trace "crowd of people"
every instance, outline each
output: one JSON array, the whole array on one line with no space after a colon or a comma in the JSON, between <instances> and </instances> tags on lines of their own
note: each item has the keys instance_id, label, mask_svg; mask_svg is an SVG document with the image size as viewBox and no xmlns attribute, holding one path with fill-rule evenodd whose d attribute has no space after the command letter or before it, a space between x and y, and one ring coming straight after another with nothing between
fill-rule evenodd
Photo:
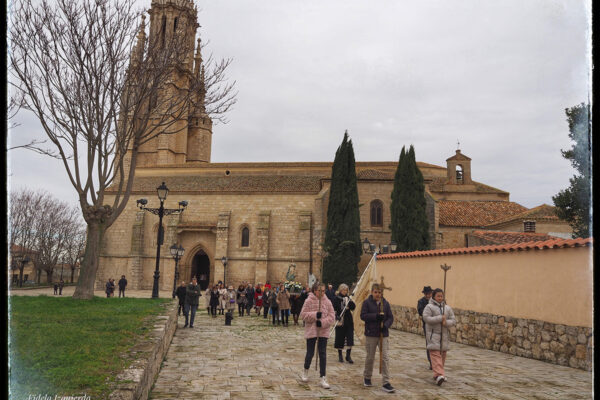
<instances>
[{"instance_id":1,"label":"crowd of people","mask_svg":"<svg viewBox=\"0 0 600 400\"><path fill-rule=\"evenodd\" d=\"M107 298L114 297L115 287L116 287L114 278L109 278L105 285L105 292L107 296ZM119 297L125 297L125 291L127 284L127 280L123 274L118 282L119 293Z\"/></svg>"},{"instance_id":2,"label":"crowd of people","mask_svg":"<svg viewBox=\"0 0 600 400\"><path fill-rule=\"evenodd\" d=\"M331 284L326 286L317 282L308 290L303 286L299 293L291 293L282 282L273 286L269 283L253 285L244 281L236 290L230 285L226 287L220 280L216 285L207 288L204 292L206 312L214 318L221 314L232 319L237 304L238 317L254 315L266 319L273 325L288 327L290 313L296 326L302 318L306 348L301 381L309 382L309 368L315 355L318 357L320 384L322 388L330 388L326 375L327 360L326 353L330 331L335 330L334 347L338 352L338 362L354 364L351 353L354 342L354 314L356 305L350 296L348 284L341 284L336 292ZM362 303L359 316L365 323L364 329L366 357L364 361L363 380L364 386L371 387L375 356L379 347L381 362L382 390L389 393L396 392L390 382L389 359L389 333L394 320L390 304L383 296L382 287L376 283L371 286L370 296ZM444 291L426 286L422 292L424 296L418 301L417 310L423 321L427 357L434 379L438 386L447 381L444 368L449 342L449 328L457 323L452 308L445 304ZM192 328L202 292L195 277L190 284L182 282L176 292L179 302L178 316L183 311L185 319L184 328Z\"/></svg>"}]
</instances>

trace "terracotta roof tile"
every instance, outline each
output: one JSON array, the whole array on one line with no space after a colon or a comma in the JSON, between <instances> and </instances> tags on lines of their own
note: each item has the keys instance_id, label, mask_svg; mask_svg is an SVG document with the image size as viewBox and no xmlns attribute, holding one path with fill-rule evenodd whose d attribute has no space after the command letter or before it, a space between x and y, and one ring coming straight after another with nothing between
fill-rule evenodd
<instances>
[{"instance_id":1,"label":"terracotta roof tile","mask_svg":"<svg viewBox=\"0 0 600 400\"><path fill-rule=\"evenodd\" d=\"M365 180L369 179L380 180L393 180L395 173L393 172L384 171L373 169L366 169L358 172L357 175L357 179Z\"/></svg>"},{"instance_id":2,"label":"terracotta roof tile","mask_svg":"<svg viewBox=\"0 0 600 400\"><path fill-rule=\"evenodd\" d=\"M488 225L496 225L513 221L518 220L534 220L539 221L543 220L550 221L559 221L559 219L555 212L556 208L552 206L545 204L541 205L525 211L521 213L509 216L505 218L495 221Z\"/></svg>"},{"instance_id":3,"label":"terracotta roof tile","mask_svg":"<svg viewBox=\"0 0 600 400\"><path fill-rule=\"evenodd\" d=\"M553 239L545 241L536 241L524 243L484 246L461 248L442 249L436 250L420 251L386 254L378 255L376 259L380 260L421 257L447 255L476 254L521 251L555 249L581 247L592 247L593 243L593 238L578 238L576 239Z\"/></svg>"},{"instance_id":4,"label":"terracotta roof tile","mask_svg":"<svg viewBox=\"0 0 600 400\"><path fill-rule=\"evenodd\" d=\"M442 200L438 202L439 208L439 225L452 226L475 227L485 226L493 222L506 217L524 212L527 208L517 203L505 201L470 201L448 200Z\"/></svg>"},{"instance_id":5,"label":"terracotta roof tile","mask_svg":"<svg viewBox=\"0 0 600 400\"><path fill-rule=\"evenodd\" d=\"M491 244L499 244L522 243L537 241L544 241L556 239L556 237L543 233L523 232L511 232L489 231L474 231L471 235L483 239Z\"/></svg>"},{"instance_id":6,"label":"terracotta roof tile","mask_svg":"<svg viewBox=\"0 0 600 400\"><path fill-rule=\"evenodd\" d=\"M499 193L503 194L508 193L499 189L480 183L481 182L472 181L471 185L465 185L447 184L447 177L433 177L431 181L428 185L429 190L432 192L453 192L462 187L466 188L470 186L472 187L474 192L481 193Z\"/></svg>"}]
</instances>

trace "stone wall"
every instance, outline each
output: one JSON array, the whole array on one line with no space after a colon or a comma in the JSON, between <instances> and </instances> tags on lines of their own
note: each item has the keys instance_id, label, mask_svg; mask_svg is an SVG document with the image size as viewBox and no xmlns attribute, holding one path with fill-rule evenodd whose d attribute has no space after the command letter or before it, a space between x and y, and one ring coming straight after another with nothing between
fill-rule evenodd
<instances>
[{"instance_id":1,"label":"stone wall","mask_svg":"<svg viewBox=\"0 0 600 400\"><path fill-rule=\"evenodd\" d=\"M562 325L537 320L495 315L453 308L457 322L455 327L450 328L450 337L451 341L524 357L531 358L556 364L591 371L592 367L593 339L591 328ZM394 323L393 328L412 333L423 335L422 321L417 312L416 308L393 305Z\"/></svg>"},{"instance_id":2,"label":"stone wall","mask_svg":"<svg viewBox=\"0 0 600 400\"><path fill-rule=\"evenodd\" d=\"M144 400L148 398L151 389L160 370L161 363L166 355L177 326L177 301L168 304L164 315L159 316L154 324L154 328L148 339L139 340L126 356L134 360L128 368L123 371L117 376L115 385L116 389L111 394L109 398L112 400Z\"/></svg>"}]
</instances>

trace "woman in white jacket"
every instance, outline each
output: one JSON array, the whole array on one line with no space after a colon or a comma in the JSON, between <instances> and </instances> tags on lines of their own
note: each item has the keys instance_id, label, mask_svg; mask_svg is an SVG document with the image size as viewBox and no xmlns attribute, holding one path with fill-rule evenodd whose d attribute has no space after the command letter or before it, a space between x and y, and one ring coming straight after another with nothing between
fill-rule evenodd
<instances>
[{"instance_id":1,"label":"woman in white jacket","mask_svg":"<svg viewBox=\"0 0 600 400\"><path fill-rule=\"evenodd\" d=\"M438 288L433 291L432 297L423 312L423 319L426 325L426 336L427 350L429 350L435 380L438 386L447 380L445 376L444 368L447 350L449 349L449 327L454 326L456 322L453 311L444 301L444 291Z\"/></svg>"}]
</instances>

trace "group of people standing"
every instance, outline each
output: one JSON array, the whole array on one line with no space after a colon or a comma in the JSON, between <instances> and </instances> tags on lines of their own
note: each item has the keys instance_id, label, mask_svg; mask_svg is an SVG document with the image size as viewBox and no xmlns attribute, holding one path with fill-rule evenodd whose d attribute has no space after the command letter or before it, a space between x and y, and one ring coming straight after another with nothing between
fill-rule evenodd
<instances>
[{"instance_id":1,"label":"group of people standing","mask_svg":"<svg viewBox=\"0 0 600 400\"><path fill-rule=\"evenodd\" d=\"M115 285L115 281L113 278L109 278L105 285L105 292L107 296L107 298L112 297L114 297ZM119 292L119 297L125 297L125 291L127 284L127 280L123 274L118 282Z\"/></svg>"}]
</instances>

